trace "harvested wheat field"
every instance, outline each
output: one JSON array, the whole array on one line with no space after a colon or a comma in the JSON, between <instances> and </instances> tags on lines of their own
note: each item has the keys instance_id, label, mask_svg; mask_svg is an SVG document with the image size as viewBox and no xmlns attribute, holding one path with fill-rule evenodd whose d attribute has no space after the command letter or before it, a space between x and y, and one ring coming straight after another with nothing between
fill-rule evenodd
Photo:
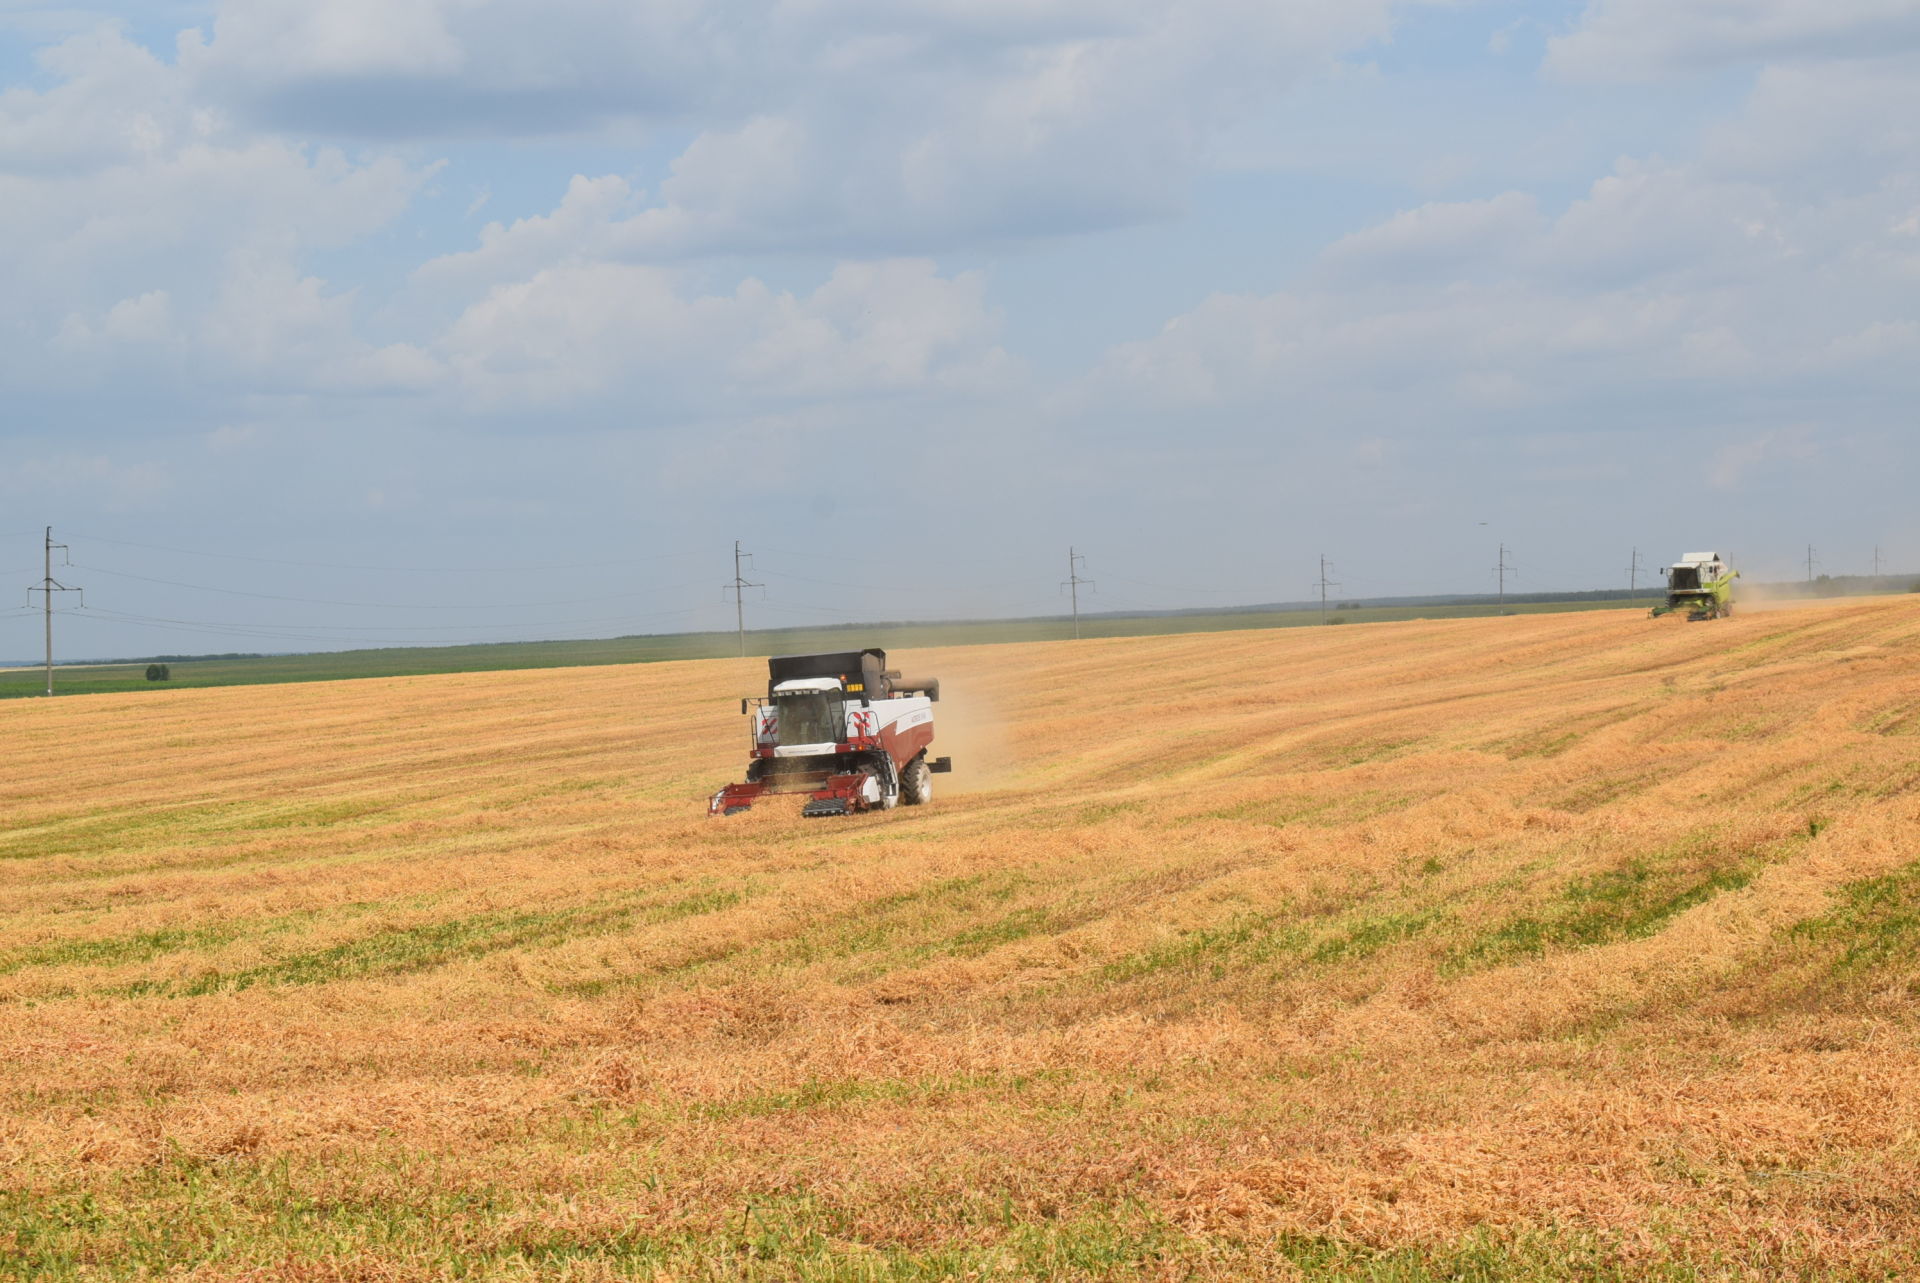
<instances>
[{"instance_id":1,"label":"harvested wheat field","mask_svg":"<svg viewBox=\"0 0 1920 1283\"><path fill-rule=\"evenodd\" d=\"M1920 1267L1920 601L1903 598L1688 623L1617 612L957 649L898 657L945 680L938 749L957 758L932 807L808 822L790 797L725 822L704 819L704 795L741 772L747 734L732 701L764 686L761 661L704 662L116 695L0 705L0 1090L0 1259L15 1278L1218 1278L1903 1277Z\"/></svg>"}]
</instances>

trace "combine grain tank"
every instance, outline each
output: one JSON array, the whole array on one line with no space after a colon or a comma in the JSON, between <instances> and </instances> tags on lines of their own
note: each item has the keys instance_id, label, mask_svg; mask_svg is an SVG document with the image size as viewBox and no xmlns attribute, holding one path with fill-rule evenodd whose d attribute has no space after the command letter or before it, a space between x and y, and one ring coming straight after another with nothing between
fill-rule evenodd
<instances>
[{"instance_id":1,"label":"combine grain tank","mask_svg":"<svg viewBox=\"0 0 1920 1283\"><path fill-rule=\"evenodd\" d=\"M727 785L710 799L709 815L735 815L769 794L808 793L802 814L811 817L844 815L868 809L923 804L932 799L931 775L951 770L950 758L928 758L933 736L933 705L940 698L937 679L910 680L887 668L885 651L873 648L857 651L769 658L768 695L741 701L741 713L752 716L752 753L745 782Z\"/></svg>"},{"instance_id":2,"label":"combine grain tank","mask_svg":"<svg viewBox=\"0 0 1920 1283\"><path fill-rule=\"evenodd\" d=\"M1739 573L1730 568L1719 552L1690 552L1664 571L1669 582L1666 602L1650 611L1653 617L1685 610L1690 620L1708 620L1730 615L1733 607L1732 586Z\"/></svg>"}]
</instances>

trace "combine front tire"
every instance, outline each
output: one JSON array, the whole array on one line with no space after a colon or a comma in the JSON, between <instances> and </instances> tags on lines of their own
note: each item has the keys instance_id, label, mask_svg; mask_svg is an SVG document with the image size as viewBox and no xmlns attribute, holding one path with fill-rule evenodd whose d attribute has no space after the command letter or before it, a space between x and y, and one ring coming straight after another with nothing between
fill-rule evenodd
<instances>
[{"instance_id":1,"label":"combine front tire","mask_svg":"<svg viewBox=\"0 0 1920 1283\"><path fill-rule=\"evenodd\" d=\"M902 771L900 799L905 805L920 805L931 801L932 788L931 773L924 757L917 757Z\"/></svg>"}]
</instances>

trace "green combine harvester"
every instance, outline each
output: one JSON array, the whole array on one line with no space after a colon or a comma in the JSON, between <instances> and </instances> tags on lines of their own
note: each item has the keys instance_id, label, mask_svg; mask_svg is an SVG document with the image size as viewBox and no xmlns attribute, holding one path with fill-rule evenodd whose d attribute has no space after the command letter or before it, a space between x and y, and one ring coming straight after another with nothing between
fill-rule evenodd
<instances>
[{"instance_id":1,"label":"green combine harvester","mask_svg":"<svg viewBox=\"0 0 1920 1283\"><path fill-rule=\"evenodd\" d=\"M1652 608L1651 617L1685 611L1689 620L1707 620L1730 616L1733 608L1732 587L1740 572L1730 568L1722 556L1715 552L1697 552L1688 554L1663 571L1667 575L1668 589L1665 604Z\"/></svg>"}]
</instances>

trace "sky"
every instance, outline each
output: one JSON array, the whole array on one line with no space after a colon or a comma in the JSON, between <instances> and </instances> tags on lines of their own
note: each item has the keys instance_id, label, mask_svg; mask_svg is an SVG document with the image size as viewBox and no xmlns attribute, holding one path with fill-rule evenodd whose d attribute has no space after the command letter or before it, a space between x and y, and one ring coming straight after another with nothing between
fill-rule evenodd
<instances>
[{"instance_id":1,"label":"sky","mask_svg":"<svg viewBox=\"0 0 1920 1283\"><path fill-rule=\"evenodd\" d=\"M1516 592L1624 587L1630 569L1712 547L1760 579L1823 573L1920 570L1920 394L1920 0L381 0L0 4L0 589L0 658L37 656L43 529L54 528L60 652L88 657L611 635L730 627L734 541L750 552L749 626L1060 612L1069 547L1085 553L1090 610L1197 607L1306 599L1327 556L1340 598L1491 590L1503 547Z\"/></svg>"}]
</instances>

